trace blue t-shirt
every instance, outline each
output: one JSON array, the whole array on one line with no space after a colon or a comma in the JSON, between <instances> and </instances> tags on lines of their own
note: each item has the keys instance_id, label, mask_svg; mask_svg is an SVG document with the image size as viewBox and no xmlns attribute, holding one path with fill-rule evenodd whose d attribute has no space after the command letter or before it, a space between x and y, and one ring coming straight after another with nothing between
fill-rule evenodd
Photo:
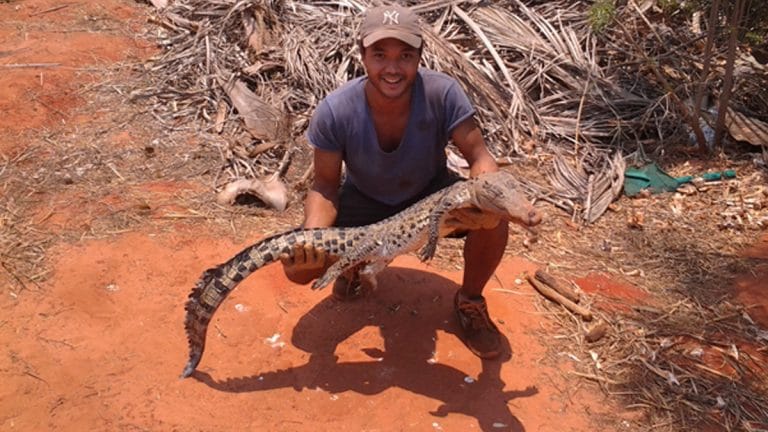
<instances>
[{"instance_id":1,"label":"blue t-shirt","mask_svg":"<svg viewBox=\"0 0 768 432\"><path fill-rule=\"evenodd\" d=\"M445 149L452 131L459 123L473 115L475 111L468 98L456 80L442 73L424 69L419 69L412 92L410 114L402 141L393 152L385 152L380 148L365 93L366 76L355 78L331 93L320 102L311 120L307 133L308 141L315 147L326 151L341 152L346 169L346 181L350 182L366 195L381 202L392 205L401 203L415 196L425 188L434 177L445 169L446 163Z\"/></svg>"}]
</instances>

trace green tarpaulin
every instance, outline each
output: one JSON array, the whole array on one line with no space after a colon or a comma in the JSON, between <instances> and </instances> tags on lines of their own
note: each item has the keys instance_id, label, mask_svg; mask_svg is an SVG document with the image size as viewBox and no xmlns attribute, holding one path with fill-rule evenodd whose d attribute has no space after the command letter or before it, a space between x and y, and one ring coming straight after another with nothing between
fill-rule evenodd
<instances>
[{"instance_id":1,"label":"green tarpaulin","mask_svg":"<svg viewBox=\"0 0 768 432\"><path fill-rule=\"evenodd\" d=\"M654 194L669 191L674 191L681 185L691 181L697 177L691 176L687 176L675 178L660 169L656 163L652 163L640 168L627 168L625 172L624 191L625 195L631 197L635 196L645 189ZM717 180L724 178L735 178L736 174L734 170L728 170L721 172L708 173L697 176L706 181Z\"/></svg>"}]
</instances>

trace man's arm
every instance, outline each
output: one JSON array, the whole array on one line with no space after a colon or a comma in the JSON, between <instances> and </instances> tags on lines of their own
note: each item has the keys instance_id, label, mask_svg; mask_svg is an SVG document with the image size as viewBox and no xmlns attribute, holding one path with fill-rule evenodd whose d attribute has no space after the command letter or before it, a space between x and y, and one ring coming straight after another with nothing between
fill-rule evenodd
<instances>
[{"instance_id":1,"label":"man's arm","mask_svg":"<svg viewBox=\"0 0 768 432\"><path fill-rule=\"evenodd\" d=\"M459 123L453 130L451 136L455 145L469 164L471 178L483 173L498 171L498 167L493 157L488 150L480 129L475 122L473 116Z\"/></svg>"},{"instance_id":2,"label":"man's arm","mask_svg":"<svg viewBox=\"0 0 768 432\"><path fill-rule=\"evenodd\" d=\"M340 153L314 149L314 180L305 200L303 228L319 228L332 226L337 216L338 196L341 175L342 157Z\"/></svg>"},{"instance_id":3,"label":"man's arm","mask_svg":"<svg viewBox=\"0 0 768 432\"><path fill-rule=\"evenodd\" d=\"M314 149L314 180L305 200L304 219L302 226L306 228L320 228L332 226L337 216L338 198L338 193L340 182L342 158L340 153ZM293 257L283 253L280 258L284 266L284 270L287 278L296 283L305 284L318 277L324 272L331 263L328 259L326 251L322 248L316 248L311 245L296 245Z\"/></svg>"},{"instance_id":4,"label":"man's arm","mask_svg":"<svg viewBox=\"0 0 768 432\"><path fill-rule=\"evenodd\" d=\"M470 176L475 177L479 174L498 171L498 167L493 157L488 150L480 129L476 124L472 116L453 128L452 137L454 143L470 166ZM450 217L445 223L447 227L475 230L482 229L486 230L493 229L499 224L500 220L495 215L487 214L476 209L460 209L452 212Z\"/></svg>"}]
</instances>

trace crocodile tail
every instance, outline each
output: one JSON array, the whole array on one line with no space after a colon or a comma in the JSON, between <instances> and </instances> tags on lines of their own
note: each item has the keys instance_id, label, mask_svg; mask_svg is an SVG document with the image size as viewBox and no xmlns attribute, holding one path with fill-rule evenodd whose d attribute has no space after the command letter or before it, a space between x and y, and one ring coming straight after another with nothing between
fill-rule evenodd
<instances>
[{"instance_id":1,"label":"crocodile tail","mask_svg":"<svg viewBox=\"0 0 768 432\"><path fill-rule=\"evenodd\" d=\"M208 324L217 306L212 307L200 300L207 287L211 287L214 283L216 273L220 268L213 268L205 271L202 276L193 289L185 306L186 313L185 322L185 329L187 334L189 345L189 358L181 375L181 378L189 377L195 370L201 359L205 344Z\"/></svg>"},{"instance_id":2,"label":"crocodile tail","mask_svg":"<svg viewBox=\"0 0 768 432\"><path fill-rule=\"evenodd\" d=\"M190 294L185 307L186 312L185 327L189 343L189 358L180 378L187 378L194 372L202 357L204 350L208 325L217 309L229 294L243 280L258 269L278 260L281 253L292 253L292 246L298 241L303 240L303 236L299 235L301 230L294 230L264 239L244 249L228 261L218 266L205 271Z\"/></svg>"}]
</instances>

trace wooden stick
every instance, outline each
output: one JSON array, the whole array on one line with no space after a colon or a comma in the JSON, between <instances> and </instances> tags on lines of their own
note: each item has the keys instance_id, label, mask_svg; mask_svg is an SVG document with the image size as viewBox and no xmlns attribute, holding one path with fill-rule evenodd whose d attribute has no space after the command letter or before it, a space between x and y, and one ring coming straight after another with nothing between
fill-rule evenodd
<instances>
[{"instance_id":1,"label":"wooden stick","mask_svg":"<svg viewBox=\"0 0 768 432\"><path fill-rule=\"evenodd\" d=\"M1 64L0 67L7 68L39 68L58 67L62 64L59 63L16 63L12 64Z\"/></svg>"},{"instance_id":2,"label":"wooden stick","mask_svg":"<svg viewBox=\"0 0 768 432\"><path fill-rule=\"evenodd\" d=\"M542 270L537 270L535 273L535 277L540 281L549 286L562 295L575 303L579 303L580 299L579 295L574 291L560 284L558 280L551 275L547 273Z\"/></svg>"},{"instance_id":3,"label":"wooden stick","mask_svg":"<svg viewBox=\"0 0 768 432\"><path fill-rule=\"evenodd\" d=\"M69 5L61 5L59 6L53 7L45 10L34 13L29 14L29 17L33 17L41 15L59 10L69 7Z\"/></svg>"},{"instance_id":4,"label":"wooden stick","mask_svg":"<svg viewBox=\"0 0 768 432\"><path fill-rule=\"evenodd\" d=\"M593 317L590 311L583 307L576 304L551 288L550 288L538 280L534 277L527 275L527 279L534 287L534 288L546 298L561 305L570 311L581 316L586 321L591 321Z\"/></svg>"},{"instance_id":5,"label":"wooden stick","mask_svg":"<svg viewBox=\"0 0 768 432\"><path fill-rule=\"evenodd\" d=\"M272 141L263 142L257 145L251 150L248 153L248 157L253 158L260 154L277 146L279 142L275 140L270 140Z\"/></svg>"}]
</instances>

